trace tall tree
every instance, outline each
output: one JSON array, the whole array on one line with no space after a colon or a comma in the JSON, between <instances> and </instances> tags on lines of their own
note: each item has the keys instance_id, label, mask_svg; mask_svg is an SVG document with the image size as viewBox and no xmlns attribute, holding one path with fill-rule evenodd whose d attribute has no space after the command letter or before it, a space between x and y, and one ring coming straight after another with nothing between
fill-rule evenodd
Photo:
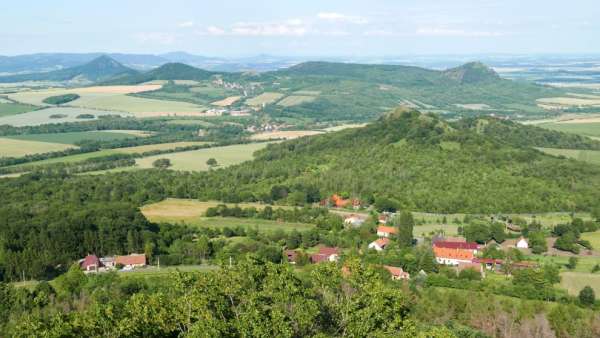
<instances>
[{"instance_id":1,"label":"tall tree","mask_svg":"<svg viewBox=\"0 0 600 338\"><path fill-rule=\"evenodd\" d=\"M407 211L402 211L397 221L393 222L398 228L398 242L401 247L408 247L412 246L413 242L413 234L414 220L411 212Z\"/></svg>"}]
</instances>

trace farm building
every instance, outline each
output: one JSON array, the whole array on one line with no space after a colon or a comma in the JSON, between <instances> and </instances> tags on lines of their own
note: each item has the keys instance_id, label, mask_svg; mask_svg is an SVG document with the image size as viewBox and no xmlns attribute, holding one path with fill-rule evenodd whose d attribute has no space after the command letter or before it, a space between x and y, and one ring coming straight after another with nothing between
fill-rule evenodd
<instances>
[{"instance_id":1,"label":"farm building","mask_svg":"<svg viewBox=\"0 0 600 338\"><path fill-rule=\"evenodd\" d=\"M377 234L379 237L383 237L388 238L392 236L397 234L397 228L389 226L379 226L377 229Z\"/></svg>"},{"instance_id":2,"label":"farm building","mask_svg":"<svg viewBox=\"0 0 600 338\"><path fill-rule=\"evenodd\" d=\"M375 240L367 246L369 249L373 249L377 251L381 251L385 249L386 246L390 243L390 239L386 237Z\"/></svg>"},{"instance_id":3,"label":"farm building","mask_svg":"<svg viewBox=\"0 0 600 338\"><path fill-rule=\"evenodd\" d=\"M433 244L433 249L436 260L439 264L457 266L461 263L471 263L478 251L479 247L477 243L467 242L456 242L438 241Z\"/></svg>"},{"instance_id":4,"label":"farm building","mask_svg":"<svg viewBox=\"0 0 600 338\"><path fill-rule=\"evenodd\" d=\"M392 279L395 280L400 280L407 279L411 278L409 273L404 271L401 267L396 267L388 266L384 265L384 268L389 271Z\"/></svg>"},{"instance_id":5,"label":"farm building","mask_svg":"<svg viewBox=\"0 0 600 338\"><path fill-rule=\"evenodd\" d=\"M339 249L336 247L320 247L318 253L311 255L310 259L312 263L329 262L337 262L339 258Z\"/></svg>"},{"instance_id":6,"label":"farm building","mask_svg":"<svg viewBox=\"0 0 600 338\"><path fill-rule=\"evenodd\" d=\"M144 254L129 254L131 255L121 256L116 256L115 261L115 265L123 265L126 270L132 269L136 267L142 267L146 266L146 258Z\"/></svg>"}]
</instances>

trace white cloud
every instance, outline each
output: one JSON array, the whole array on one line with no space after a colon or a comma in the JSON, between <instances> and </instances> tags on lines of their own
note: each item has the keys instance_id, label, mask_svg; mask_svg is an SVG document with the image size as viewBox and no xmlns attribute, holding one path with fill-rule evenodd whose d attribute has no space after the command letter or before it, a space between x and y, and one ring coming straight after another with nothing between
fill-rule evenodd
<instances>
[{"instance_id":1,"label":"white cloud","mask_svg":"<svg viewBox=\"0 0 600 338\"><path fill-rule=\"evenodd\" d=\"M368 23L368 20L364 18L359 16L355 16L334 12L321 12L317 14L317 18L324 20L338 22L344 22L356 24L364 24Z\"/></svg>"},{"instance_id":2,"label":"white cloud","mask_svg":"<svg viewBox=\"0 0 600 338\"><path fill-rule=\"evenodd\" d=\"M210 35L222 35L226 34L226 31L223 29L216 26L208 26L206 29L207 33Z\"/></svg>"},{"instance_id":3,"label":"white cloud","mask_svg":"<svg viewBox=\"0 0 600 338\"><path fill-rule=\"evenodd\" d=\"M251 36L301 36L306 35L309 31L308 27L299 22L289 23L267 23L245 22L235 23L231 30L232 35Z\"/></svg>"},{"instance_id":4,"label":"white cloud","mask_svg":"<svg viewBox=\"0 0 600 338\"><path fill-rule=\"evenodd\" d=\"M416 32L417 35L428 36L435 36L458 37L496 37L506 35L500 32L480 31L472 31L461 29L437 28L418 28Z\"/></svg>"},{"instance_id":5,"label":"white cloud","mask_svg":"<svg viewBox=\"0 0 600 338\"><path fill-rule=\"evenodd\" d=\"M178 27L183 28L187 28L194 27L195 23L192 21L184 21L186 22L182 22L178 24Z\"/></svg>"}]
</instances>

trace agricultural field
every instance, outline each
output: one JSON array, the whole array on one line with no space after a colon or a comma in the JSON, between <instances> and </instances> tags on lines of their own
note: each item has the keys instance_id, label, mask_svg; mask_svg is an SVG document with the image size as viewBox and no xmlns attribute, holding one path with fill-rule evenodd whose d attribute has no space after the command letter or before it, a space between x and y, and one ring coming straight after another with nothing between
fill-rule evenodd
<instances>
[{"instance_id":1,"label":"agricultural field","mask_svg":"<svg viewBox=\"0 0 600 338\"><path fill-rule=\"evenodd\" d=\"M138 137L137 133L132 133L116 131L89 131L85 132L72 132L60 133L38 134L20 135L8 136L7 138L18 140L24 140L65 144L74 144L83 140L104 141L110 141Z\"/></svg>"},{"instance_id":2,"label":"agricultural field","mask_svg":"<svg viewBox=\"0 0 600 338\"><path fill-rule=\"evenodd\" d=\"M8 95L9 98L19 102L41 106L48 106L42 101L51 96L70 94L77 94L81 97L74 101L68 103L68 106L111 111L137 113L144 117L143 113L163 113L167 114L184 113L197 113L205 110L203 106L199 106L192 103L145 98L127 95L160 89L162 85L138 85L134 86L102 86L67 89L55 89L28 91L24 91Z\"/></svg>"},{"instance_id":3,"label":"agricultural field","mask_svg":"<svg viewBox=\"0 0 600 338\"><path fill-rule=\"evenodd\" d=\"M331 127L325 128L324 131L331 132L339 131L341 130L353 128L358 128L366 126L366 124L341 124L343 125L339 125Z\"/></svg>"},{"instance_id":4,"label":"agricultural field","mask_svg":"<svg viewBox=\"0 0 600 338\"><path fill-rule=\"evenodd\" d=\"M75 147L68 144L33 141L29 140L22 140L6 138L0 138L0 157L20 157L33 154L64 150Z\"/></svg>"},{"instance_id":5,"label":"agricultural field","mask_svg":"<svg viewBox=\"0 0 600 338\"><path fill-rule=\"evenodd\" d=\"M254 97L246 100L245 102L247 105L254 106L260 106L264 104L269 104L275 102L284 96L283 94L275 92L266 92Z\"/></svg>"},{"instance_id":6,"label":"agricultural field","mask_svg":"<svg viewBox=\"0 0 600 338\"><path fill-rule=\"evenodd\" d=\"M311 96L291 95L293 96L288 96L278 102L277 104L281 106L288 107L294 106L297 105L304 103L311 102L315 100L315 96Z\"/></svg>"},{"instance_id":7,"label":"agricultural field","mask_svg":"<svg viewBox=\"0 0 600 338\"><path fill-rule=\"evenodd\" d=\"M595 250L600 250L600 231L595 231L597 232L590 232L582 233L580 237L584 240L588 240L592 246Z\"/></svg>"},{"instance_id":8,"label":"agricultural field","mask_svg":"<svg viewBox=\"0 0 600 338\"><path fill-rule=\"evenodd\" d=\"M414 236L420 237L429 236L431 232L437 232L438 230L442 230L446 236L454 236L458 235L458 225L454 224L425 224L423 225L414 225L413 232Z\"/></svg>"},{"instance_id":9,"label":"agricultural field","mask_svg":"<svg viewBox=\"0 0 600 338\"><path fill-rule=\"evenodd\" d=\"M220 204L224 204L231 207L236 205L243 208L253 207L260 210L267 206L266 204L252 203L242 203L234 204L215 201L202 201L187 199L181 199L169 198L160 202L146 205L140 208L145 217L154 222L158 222L170 220L187 222L203 216L208 208L214 207ZM287 208L280 206L271 206L274 208Z\"/></svg>"},{"instance_id":10,"label":"agricultural field","mask_svg":"<svg viewBox=\"0 0 600 338\"><path fill-rule=\"evenodd\" d=\"M577 272L564 272L560 274L561 278L560 286L568 291L568 293L575 296L586 286L591 286L594 290L596 294L600 294L600 274L587 273Z\"/></svg>"},{"instance_id":11,"label":"agricultural field","mask_svg":"<svg viewBox=\"0 0 600 338\"><path fill-rule=\"evenodd\" d=\"M229 106L233 104L241 99L241 96L231 96L224 99L217 101L211 103L212 105L224 107Z\"/></svg>"},{"instance_id":12,"label":"agricultural field","mask_svg":"<svg viewBox=\"0 0 600 338\"><path fill-rule=\"evenodd\" d=\"M256 140L282 139L293 139L305 136L317 135L322 133L321 131L307 130L301 130L297 131L282 131L264 132L255 134L250 137L251 139Z\"/></svg>"},{"instance_id":13,"label":"agricultural field","mask_svg":"<svg viewBox=\"0 0 600 338\"><path fill-rule=\"evenodd\" d=\"M113 149L117 152L131 154L136 153L141 154L145 152L153 151L158 150L165 150L178 148L192 146L209 144L209 142L200 142L191 141L187 142L183 142L163 143L138 146L121 148Z\"/></svg>"},{"instance_id":14,"label":"agricultural field","mask_svg":"<svg viewBox=\"0 0 600 338\"><path fill-rule=\"evenodd\" d=\"M194 226L216 228L222 228L227 227L232 228L240 226L246 228L257 228L264 231L270 231L279 230L290 231L294 229L301 231L311 229L313 225L301 223L280 222L268 220L248 218L218 217L204 217L206 210L219 204L225 204L231 207L236 205L242 208L250 207L254 207L260 210L266 206L265 204L251 203L230 204L213 201L203 202L194 200L178 199L168 199L157 203L146 205L140 208L141 211L147 219L153 222L161 222L182 223ZM279 206L271 206L274 208L279 208Z\"/></svg>"},{"instance_id":15,"label":"agricultural field","mask_svg":"<svg viewBox=\"0 0 600 338\"><path fill-rule=\"evenodd\" d=\"M572 120L568 121L561 122L543 123L537 126L544 128L568 133L577 134L590 137L600 137L600 120L596 122L578 122L581 120Z\"/></svg>"},{"instance_id":16,"label":"agricultural field","mask_svg":"<svg viewBox=\"0 0 600 338\"><path fill-rule=\"evenodd\" d=\"M20 114L32 111L37 108L36 107L31 105L25 104L12 103L9 101L4 100L6 101L0 101L0 118L2 117ZM0 100L2 100L1 97Z\"/></svg>"},{"instance_id":17,"label":"agricultural field","mask_svg":"<svg viewBox=\"0 0 600 338\"><path fill-rule=\"evenodd\" d=\"M571 149L542 148L537 148L545 153L556 156L563 156L569 158L575 159L581 161L596 164L600 164L600 151L589 150Z\"/></svg>"},{"instance_id":18,"label":"agricultural field","mask_svg":"<svg viewBox=\"0 0 600 338\"><path fill-rule=\"evenodd\" d=\"M569 96L562 97L558 97L542 98L537 100L538 105L542 106L566 107L579 106L583 107L584 106L590 107L595 106L600 106L600 96L592 95L587 95L583 96L578 94L566 94Z\"/></svg>"},{"instance_id":19,"label":"agricultural field","mask_svg":"<svg viewBox=\"0 0 600 338\"><path fill-rule=\"evenodd\" d=\"M214 124L203 120L193 119L172 119L167 121L167 124L191 125L196 125L206 127L211 127L215 126Z\"/></svg>"},{"instance_id":20,"label":"agricultural field","mask_svg":"<svg viewBox=\"0 0 600 338\"><path fill-rule=\"evenodd\" d=\"M24 126L33 126L54 123L75 122L79 122L83 120L77 118L78 115L83 114L90 114L96 117L104 115L108 115L133 116L128 113L108 111L93 109L66 107L52 107L9 116L0 117L0 125L6 124L19 127ZM53 118L53 115L62 117L59 118Z\"/></svg>"},{"instance_id":21,"label":"agricultural field","mask_svg":"<svg viewBox=\"0 0 600 338\"><path fill-rule=\"evenodd\" d=\"M156 160L162 158L166 158L170 160L172 165L169 169L185 171L202 171L209 170L209 166L205 162L211 158L215 158L219 165L217 168L221 168L240 163L253 159L253 153L257 150L264 148L268 143L254 143L211 148L152 156L143 158L136 160L137 167L142 168L153 168L152 163Z\"/></svg>"}]
</instances>

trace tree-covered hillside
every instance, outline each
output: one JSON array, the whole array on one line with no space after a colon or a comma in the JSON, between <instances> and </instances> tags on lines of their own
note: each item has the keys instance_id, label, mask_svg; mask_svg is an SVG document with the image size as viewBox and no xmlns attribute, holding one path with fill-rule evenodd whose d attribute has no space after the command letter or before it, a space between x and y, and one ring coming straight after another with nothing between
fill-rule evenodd
<instances>
[{"instance_id":1,"label":"tree-covered hillside","mask_svg":"<svg viewBox=\"0 0 600 338\"><path fill-rule=\"evenodd\" d=\"M545 155L532 147L570 147L576 144L582 147L598 149L597 142L497 120L473 120L455 123L447 123L434 116L408 110L399 110L363 128L295 140L270 146L259 152L256 160L233 168L209 174L210 178L201 184L206 188L199 192L200 197L230 199L287 199L290 203L307 202L336 193L343 193L372 203L382 199L391 199L398 207L424 211L451 212L524 212L585 210L591 208L600 195L600 167ZM526 143L520 139L524 132L536 136ZM273 186L284 193L273 195Z\"/></svg>"}]
</instances>

